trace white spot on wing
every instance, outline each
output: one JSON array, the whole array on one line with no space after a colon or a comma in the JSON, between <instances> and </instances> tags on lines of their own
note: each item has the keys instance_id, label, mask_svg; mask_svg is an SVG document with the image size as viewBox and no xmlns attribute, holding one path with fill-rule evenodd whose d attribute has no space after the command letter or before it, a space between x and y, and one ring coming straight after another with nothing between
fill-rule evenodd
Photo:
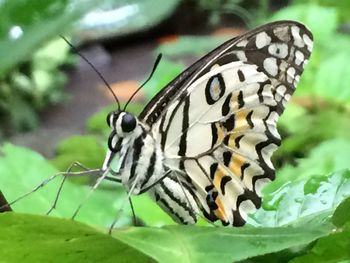
<instances>
[{"instance_id":1,"label":"white spot on wing","mask_svg":"<svg viewBox=\"0 0 350 263\"><path fill-rule=\"evenodd\" d=\"M301 51L297 50L295 53L295 64L299 66L300 65L301 65L304 60L304 55Z\"/></svg>"},{"instance_id":2,"label":"white spot on wing","mask_svg":"<svg viewBox=\"0 0 350 263\"><path fill-rule=\"evenodd\" d=\"M292 34L294 41L294 45L300 48L304 47L305 44L300 35L300 28L296 26L292 26L291 29Z\"/></svg>"},{"instance_id":3,"label":"white spot on wing","mask_svg":"<svg viewBox=\"0 0 350 263\"><path fill-rule=\"evenodd\" d=\"M275 97L276 101L280 102L284 96L285 93L287 89L284 85L281 85L277 87Z\"/></svg>"},{"instance_id":4,"label":"white spot on wing","mask_svg":"<svg viewBox=\"0 0 350 263\"><path fill-rule=\"evenodd\" d=\"M247 61L247 59L244 51L239 51L235 52L236 54L236 55L240 61Z\"/></svg>"},{"instance_id":5,"label":"white spot on wing","mask_svg":"<svg viewBox=\"0 0 350 263\"><path fill-rule=\"evenodd\" d=\"M269 131L277 138L280 138L280 136L277 130L276 123L279 116L277 113L278 112L272 111L274 112L271 112L267 121Z\"/></svg>"},{"instance_id":6,"label":"white spot on wing","mask_svg":"<svg viewBox=\"0 0 350 263\"><path fill-rule=\"evenodd\" d=\"M269 57L264 60L263 65L264 68L270 75L275 76L277 75L278 71L277 61L276 58Z\"/></svg>"},{"instance_id":7,"label":"white spot on wing","mask_svg":"<svg viewBox=\"0 0 350 263\"><path fill-rule=\"evenodd\" d=\"M211 68L211 70L215 70L217 68L221 66L218 64L214 64Z\"/></svg>"},{"instance_id":8,"label":"white spot on wing","mask_svg":"<svg viewBox=\"0 0 350 263\"><path fill-rule=\"evenodd\" d=\"M247 40L243 40L239 42L239 44L238 42L236 46L239 47L245 47L247 45L248 41Z\"/></svg>"},{"instance_id":9,"label":"white spot on wing","mask_svg":"<svg viewBox=\"0 0 350 263\"><path fill-rule=\"evenodd\" d=\"M260 49L264 47L265 46L269 45L271 42L271 37L268 36L266 32L262 32L256 35L256 41L255 43L258 49Z\"/></svg>"},{"instance_id":10,"label":"white spot on wing","mask_svg":"<svg viewBox=\"0 0 350 263\"><path fill-rule=\"evenodd\" d=\"M289 67L291 68L288 68L287 73L287 82L292 83L295 77L295 73L296 73L295 69L293 67Z\"/></svg>"},{"instance_id":11,"label":"white spot on wing","mask_svg":"<svg viewBox=\"0 0 350 263\"><path fill-rule=\"evenodd\" d=\"M281 58L286 58L288 54L288 46L286 44L282 43L273 43L275 44L271 44L268 48L268 52L272 55Z\"/></svg>"},{"instance_id":12,"label":"white spot on wing","mask_svg":"<svg viewBox=\"0 0 350 263\"><path fill-rule=\"evenodd\" d=\"M276 145L272 143L264 147L261 151L263 159L268 166L272 169L274 169L274 167L271 161L271 156L276 149L277 149L277 145Z\"/></svg>"},{"instance_id":13,"label":"white spot on wing","mask_svg":"<svg viewBox=\"0 0 350 263\"><path fill-rule=\"evenodd\" d=\"M293 85L296 87L299 81L300 77L299 75L296 75L294 80Z\"/></svg>"},{"instance_id":14,"label":"white spot on wing","mask_svg":"<svg viewBox=\"0 0 350 263\"><path fill-rule=\"evenodd\" d=\"M282 100L282 103L284 107L286 103L290 100L291 96L290 94L286 94L284 97L284 100Z\"/></svg>"},{"instance_id":15,"label":"white spot on wing","mask_svg":"<svg viewBox=\"0 0 350 263\"><path fill-rule=\"evenodd\" d=\"M306 44L309 51L311 52L312 50L313 45L313 41L310 39L308 35L304 34L303 37L303 39L305 43Z\"/></svg>"}]
</instances>

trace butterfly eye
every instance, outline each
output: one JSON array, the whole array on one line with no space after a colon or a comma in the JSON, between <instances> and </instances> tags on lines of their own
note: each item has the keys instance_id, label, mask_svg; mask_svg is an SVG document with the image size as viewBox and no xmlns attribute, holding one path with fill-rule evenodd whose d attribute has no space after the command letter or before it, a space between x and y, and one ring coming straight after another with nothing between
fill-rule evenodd
<instances>
[{"instance_id":1,"label":"butterfly eye","mask_svg":"<svg viewBox=\"0 0 350 263\"><path fill-rule=\"evenodd\" d=\"M135 129L136 125L136 119L133 115L129 113L125 113L122 118L121 127L123 131L123 132L127 133L133 131Z\"/></svg>"}]
</instances>

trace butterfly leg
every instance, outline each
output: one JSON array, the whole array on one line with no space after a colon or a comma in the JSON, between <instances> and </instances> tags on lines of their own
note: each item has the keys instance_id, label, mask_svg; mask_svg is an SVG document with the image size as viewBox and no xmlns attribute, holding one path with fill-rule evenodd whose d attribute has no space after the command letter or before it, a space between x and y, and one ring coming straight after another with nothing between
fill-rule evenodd
<instances>
[{"instance_id":1,"label":"butterfly leg","mask_svg":"<svg viewBox=\"0 0 350 263\"><path fill-rule=\"evenodd\" d=\"M59 172L55 174L43 181L41 183L31 190L7 204L0 207L0 210L6 208L4 207L9 207L21 200L32 194L52 181L56 178L60 176L79 176L92 174L96 175L98 171L99 170L89 170L91 171L75 172L69 172L71 173L63 172Z\"/></svg>"},{"instance_id":2,"label":"butterfly leg","mask_svg":"<svg viewBox=\"0 0 350 263\"><path fill-rule=\"evenodd\" d=\"M165 174L160 177L160 179L150 186L146 188L141 190L139 193L140 194L145 192L157 184L165 178L171 173L171 170L168 170ZM112 230L117 222L119 216L122 212L124 208L124 205L117 211L117 212L114 220L110 226L109 229L109 234L111 234ZM134 183L130 189L126 198L129 199L130 204L131 206L132 211L133 209L133 207L131 201L131 194L133 191L135 187L138 182L137 177L134 182ZM136 223L135 220L136 221L134 217L134 224ZM122 203L125 204L126 202L126 200ZM134 210L133 213L134 215Z\"/></svg>"},{"instance_id":3,"label":"butterfly leg","mask_svg":"<svg viewBox=\"0 0 350 263\"><path fill-rule=\"evenodd\" d=\"M85 197L84 199L79 205L75 211L72 217L72 219L73 221L79 212L81 208L89 198L93 192L94 192L104 179L109 178L108 175L110 173L110 169L107 169L103 171L101 170L96 170L100 172L99 173L98 175L100 175L97 179L95 183L92 187L88 193Z\"/></svg>"},{"instance_id":4,"label":"butterfly leg","mask_svg":"<svg viewBox=\"0 0 350 263\"><path fill-rule=\"evenodd\" d=\"M64 184L68 176L73 175L75 175L70 171L75 167L77 167L83 170L79 175L83 176L85 175L98 176L101 174L101 170L99 169L90 169L78 162L73 162L69 167L63 177L62 181L57 192L53 203L51 207L46 214L49 215L52 211L52 210L56 209L57 203Z\"/></svg>"},{"instance_id":5,"label":"butterfly leg","mask_svg":"<svg viewBox=\"0 0 350 263\"><path fill-rule=\"evenodd\" d=\"M158 184L166 178L166 177L173 171L169 170L155 182L149 186L145 188L140 190L139 194L145 193L146 192L152 188L156 185Z\"/></svg>"}]
</instances>

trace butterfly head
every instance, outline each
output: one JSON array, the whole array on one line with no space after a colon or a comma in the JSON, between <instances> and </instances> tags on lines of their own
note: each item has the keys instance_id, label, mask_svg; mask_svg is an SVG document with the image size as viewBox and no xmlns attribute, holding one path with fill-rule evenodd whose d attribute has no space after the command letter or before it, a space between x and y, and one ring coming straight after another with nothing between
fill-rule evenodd
<instances>
[{"instance_id":1,"label":"butterfly head","mask_svg":"<svg viewBox=\"0 0 350 263\"><path fill-rule=\"evenodd\" d=\"M129 136L133 134L137 127L138 122L136 117L132 114L128 112L122 111L113 111L108 114L107 118L107 122L108 126L112 129L112 131L110 135L108 145L110 149L110 150L114 152L119 151L121 140L122 139Z\"/></svg>"}]
</instances>

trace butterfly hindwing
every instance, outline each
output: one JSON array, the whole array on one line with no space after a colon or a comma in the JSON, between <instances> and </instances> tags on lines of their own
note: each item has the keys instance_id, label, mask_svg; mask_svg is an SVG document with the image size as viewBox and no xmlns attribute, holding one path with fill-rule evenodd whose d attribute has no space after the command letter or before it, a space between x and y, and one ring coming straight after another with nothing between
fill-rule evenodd
<instances>
[{"instance_id":1,"label":"butterfly hindwing","mask_svg":"<svg viewBox=\"0 0 350 263\"><path fill-rule=\"evenodd\" d=\"M164 163L169 169L180 171L179 176L188 190L187 194L191 199L185 209L176 211L179 218L189 217L188 209L192 206L195 213L199 207L210 221L221 220L225 225L229 224L239 226L244 224L248 213L261 206L261 188L275 177L271 156L280 144L280 138L276 125L278 118L283 112L286 103L292 95L312 49L312 35L304 26L295 22L283 21L268 24L227 42L212 52L188 69L164 89L146 108L140 116L141 120L150 125L154 136L164 152ZM174 177L165 185L169 190L173 186L172 196L181 189ZM154 190L158 196L158 200L170 197L158 185ZM181 204L185 205L186 201L184 197ZM193 198L198 205L193 205ZM170 214L169 209L164 209Z\"/></svg>"}]
</instances>

